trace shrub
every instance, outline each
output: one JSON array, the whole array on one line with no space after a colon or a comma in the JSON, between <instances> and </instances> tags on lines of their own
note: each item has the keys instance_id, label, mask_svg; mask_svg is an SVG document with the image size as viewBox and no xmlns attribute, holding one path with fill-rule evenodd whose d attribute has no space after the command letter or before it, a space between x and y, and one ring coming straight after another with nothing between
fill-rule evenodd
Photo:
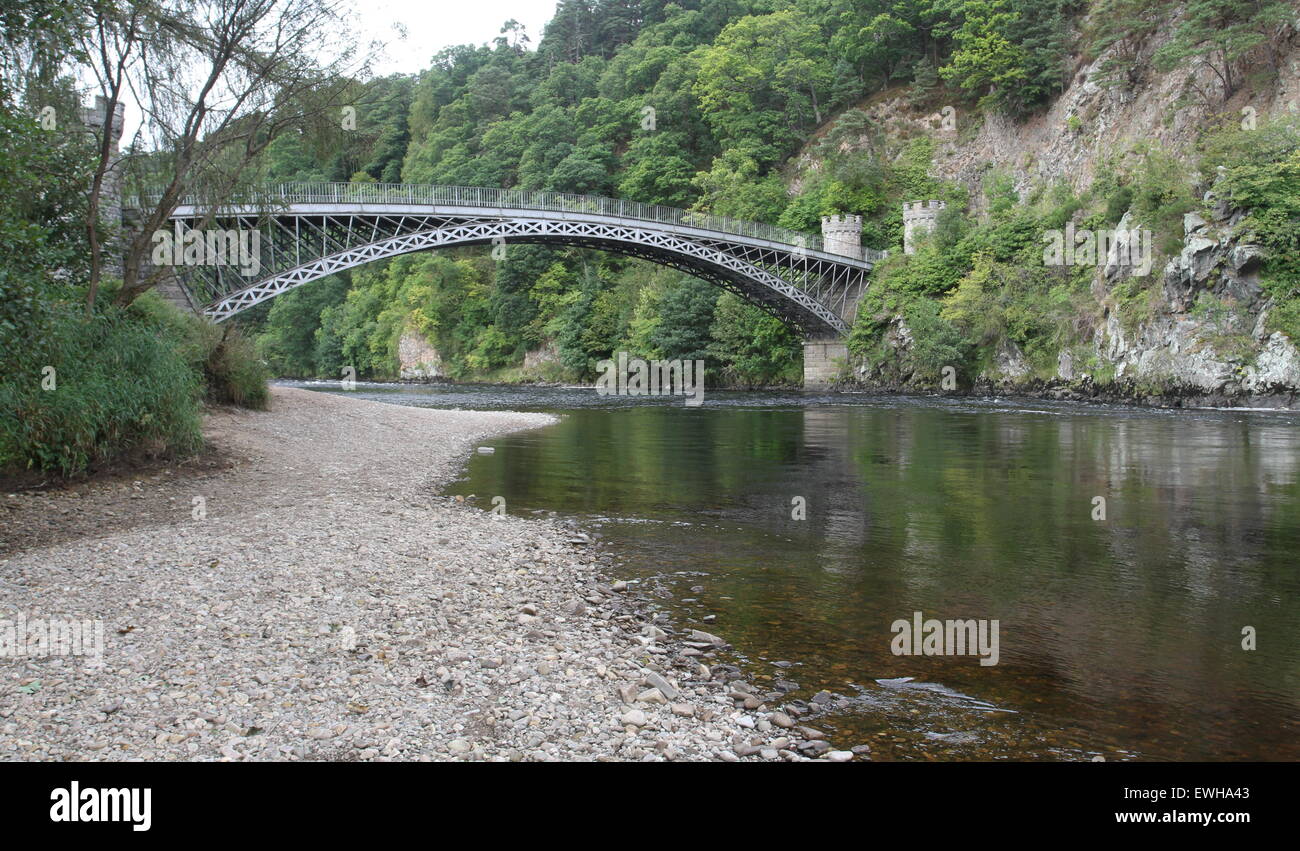
<instances>
[{"instance_id":1,"label":"shrub","mask_svg":"<svg viewBox=\"0 0 1300 851\"><path fill-rule=\"evenodd\" d=\"M747 303L731 293L723 293L715 307L712 330L713 340L709 348L711 359L719 366L726 381L753 386L780 384L797 384L801 375L799 368L801 345L799 338L785 325L756 306Z\"/></svg>"},{"instance_id":2,"label":"shrub","mask_svg":"<svg viewBox=\"0 0 1300 851\"><path fill-rule=\"evenodd\" d=\"M939 306L931 299L919 299L908 306L906 319L913 338L911 354L916 373L921 379L937 382L942 375L943 368L950 366L961 372L969 353L969 345L959 330L941 316Z\"/></svg>"},{"instance_id":3,"label":"shrub","mask_svg":"<svg viewBox=\"0 0 1300 851\"><path fill-rule=\"evenodd\" d=\"M207 401L219 404L229 404L252 409L265 410L269 403L268 370L258 355L254 342L243 334L237 326L226 326L217 344L209 353L204 364L204 373Z\"/></svg>"},{"instance_id":4,"label":"shrub","mask_svg":"<svg viewBox=\"0 0 1300 851\"><path fill-rule=\"evenodd\" d=\"M263 411L269 403L269 371L261 358L253 341L234 324L217 325L174 307L151 290L137 298L131 306L131 311L145 321L161 329L176 351L196 374L202 378L206 402L214 404L230 404Z\"/></svg>"},{"instance_id":5,"label":"shrub","mask_svg":"<svg viewBox=\"0 0 1300 851\"><path fill-rule=\"evenodd\" d=\"M1300 341L1300 187L1300 120L1287 116L1262 125L1255 131L1232 129L1213 135L1207 140L1202 169L1222 174L1215 190L1236 206L1250 211L1243 225L1250 238L1268 250L1262 283L1275 303L1268 320L1270 329L1282 331L1294 341Z\"/></svg>"},{"instance_id":6,"label":"shrub","mask_svg":"<svg viewBox=\"0 0 1300 851\"><path fill-rule=\"evenodd\" d=\"M1132 179L1132 207L1139 221L1154 231L1156 245L1164 256L1176 255L1183 246L1183 216L1198 207L1189 178L1186 164L1177 158L1162 152L1138 148L1142 159Z\"/></svg>"},{"instance_id":7,"label":"shrub","mask_svg":"<svg viewBox=\"0 0 1300 851\"><path fill-rule=\"evenodd\" d=\"M191 453L201 447L200 405L204 398L213 403L265 408L268 402L267 374L250 341L233 326L219 327L176 309L152 293L146 293L128 308L111 307L106 296L96 314L88 319L78 305L47 302L41 330L21 346L6 350L0 384L0 474L15 475L28 471L70 476L137 455L177 456Z\"/></svg>"},{"instance_id":8,"label":"shrub","mask_svg":"<svg viewBox=\"0 0 1300 851\"><path fill-rule=\"evenodd\" d=\"M134 453L186 454L202 445L197 404L201 393L200 380L158 325L114 307L87 318L74 308L54 309L43 333L13 359L0 380L0 469L9 474L30 470L69 476Z\"/></svg>"}]
</instances>

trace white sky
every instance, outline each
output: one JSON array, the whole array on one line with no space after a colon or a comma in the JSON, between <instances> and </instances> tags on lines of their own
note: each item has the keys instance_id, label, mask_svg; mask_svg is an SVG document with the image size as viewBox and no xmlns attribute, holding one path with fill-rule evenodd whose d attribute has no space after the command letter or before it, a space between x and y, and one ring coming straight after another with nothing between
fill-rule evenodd
<instances>
[{"instance_id":1,"label":"white sky","mask_svg":"<svg viewBox=\"0 0 1300 851\"><path fill-rule=\"evenodd\" d=\"M511 19L517 20L525 27L532 49L536 48L545 25L553 15L557 4L554 0L416 0L353 0L363 28L358 36L361 41L379 40L388 44L386 56L373 68L377 76L393 73L415 73L427 67L432 57L443 48L456 45L489 43L499 36L502 24ZM398 24L406 29L406 37L400 40L395 28Z\"/></svg>"}]
</instances>

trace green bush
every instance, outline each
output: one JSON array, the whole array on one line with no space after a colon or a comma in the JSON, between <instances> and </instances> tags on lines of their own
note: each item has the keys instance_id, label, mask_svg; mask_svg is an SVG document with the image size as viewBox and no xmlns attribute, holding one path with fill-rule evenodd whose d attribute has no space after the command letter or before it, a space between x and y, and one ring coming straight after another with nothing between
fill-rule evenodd
<instances>
[{"instance_id":1,"label":"green bush","mask_svg":"<svg viewBox=\"0 0 1300 851\"><path fill-rule=\"evenodd\" d=\"M1248 131L1233 127L1210 136L1206 142L1202 170L1221 174L1215 190L1236 206L1250 211L1243 225L1250 240L1264 246L1267 251L1262 285L1275 302L1268 319L1270 330L1280 330L1294 341L1300 341L1300 118L1285 116L1261 125L1258 130Z\"/></svg>"},{"instance_id":2,"label":"green bush","mask_svg":"<svg viewBox=\"0 0 1300 851\"><path fill-rule=\"evenodd\" d=\"M72 476L130 457L186 455L201 447L200 414L202 401L265 409L269 399L266 369L257 357L252 342L232 326L216 326L174 308L152 293L147 293L127 308L104 306L89 319L78 305L47 303L42 329L21 346L6 351L0 382L0 473L13 476L27 471Z\"/></svg>"},{"instance_id":3,"label":"green bush","mask_svg":"<svg viewBox=\"0 0 1300 851\"><path fill-rule=\"evenodd\" d=\"M1084 268L1045 267L1042 259L1043 233L1061 227L1083 209L1086 203L1065 186L1046 187L1017 202L1007 182L994 179L992 196L1003 199L998 212L979 222L966 218L960 208L950 206L940 216L933 236L921 241L914 256L894 254L877 266L849 340L850 350L877 363L887 355L881 347L892 317L903 316L914 339L911 362L916 381L933 382L945 365L971 375L990 363L1003 343L1014 343L1038 373L1054 373L1058 352L1087 333L1093 322L1088 312L1091 270Z\"/></svg>"},{"instance_id":4,"label":"green bush","mask_svg":"<svg viewBox=\"0 0 1300 851\"><path fill-rule=\"evenodd\" d=\"M114 307L87 319L78 309L54 309L43 333L10 359L10 366L0 378L0 470L11 475L31 470L68 476L84 473L92 467L137 453L186 454L201 446L198 400L202 391L199 379L159 325Z\"/></svg>"},{"instance_id":5,"label":"green bush","mask_svg":"<svg viewBox=\"0 0 1300 851\"><path fill-rule=\"evenodd\" d=\"M263 411L269 403L269 371L262 360L253 341L234 324L217 325L174 307L150 290L137 298L130 308L133 314L162 330L176 352L203 381L205 401L212 404L229 404Z\"/></svg>"},{"instance_id":6,"label":"green bush","mask_svg":"<svg viewBox=\"0 0 1300 851\"><path fill-rule=\"evenodd\" d=\"M1156 246L1165 257L1177 254L1182 248L1184 235L1183 216L1197 208L1198 204L1193 193L1186 163L1169 154L1139 147L1138 152L1143 158L1133 177L1132 190L1132 206L1139 222L1153 230Z\"/></svg>"},{"instance_id":7,"label":"green bush","mask_svg":"<svg viewBox=\"0 0 1300 851\"><path fill-rule=\"evenodd\" d=\"M709 347L711 365L716 364L728 383L750 386L762 386L778 384L797 385L802 376L800 367L801 341L791 330L771 315L728 292L719 298L715 307L711 332L714 340Z\"/></svg>"},{"instance_id":8,"label":"green bush","mask_svg":"<svg viewBox=\"0 0 1300 851\"><path fill-rule=\"evenodd\" d=\"M209 354L204 365L204 373L207 400L213 403L234 405L245 408L265 410L269 403L269 372L259 357L254 342L243 334L237 326L226 326L216 345Z\"/></svg>"},{"instance_id":9,"label":"green bush","mask_svg":"<svg viewBox=\"0 0 1300 851\"><path fill-rule=\"evenodd\" d=\"M908 306L905 316L912 338L911 356L918 378L936 383L940 380L944 367L950 367L962 373L970 351L970 343L964 339L960 331L941 316L939 307L933 300L919 299Z\"/></svg>"}]
</instances>

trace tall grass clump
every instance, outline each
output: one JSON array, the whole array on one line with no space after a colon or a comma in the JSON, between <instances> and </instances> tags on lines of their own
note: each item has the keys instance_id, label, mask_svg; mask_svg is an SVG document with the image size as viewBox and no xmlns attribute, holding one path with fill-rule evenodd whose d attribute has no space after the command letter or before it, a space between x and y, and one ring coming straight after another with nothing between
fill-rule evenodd
<instances>
[{"instance_id":1,"label":"tall grass clump","mask_svg":"<svg viewBox=\"0 0 1300 851\"><path fill-rule=\"evenodd\" d=\"M204 373L208 401L219 404L228 404L251 409L265 410L269 403L268 370L258 355L255 344L235 326L226 326L206 361Z\"/></svg>"},{"instance_id":2,"label":"tall grass clump","mask_svg":"<svg viewBox=\"0 0 1300 851\"><path fill-rule=\"evenodd\" d=\"M267 370L257 356L251 341L233 327L217 326L176 309L150 292L128 307L101 307L92 318L71 304L51 305L42 320L40 332L0 354L0 475L13 476L32 473L73 476L129 458L183 456L201 448L200 415L203 401L265 410L269 399Z\"/></svg>"},{"instance_id":3,"label":"tall grass clump","mask_svg":"<svg viewBox=\"0 0 1300 851\"><path fill-rule=\"evenodd\" d=\"M106 308L88 318L77 309L65 308L51 311L39 337L5 353L0 374L0 472L11 475L29 472L70 476L135 455L184 455L201 447L199 407L202 389L198 375L175 349L161 327L119 308Z\"/></svg>"},{"instance_id":4,"label":"tall grass clump","mask_svg":"<svg viewBox=\"0 0 1300 851\"><path fill-rule=\"evenodd\" d=\"M216 325L186 312L179 310L151 291L137 298L131 308L143 317L164 329L179 354L202 379L205 390L204 397L209 404L225 404L260 410L266 409L269 403L269 371L257 351L254 342L233 324Z\"/></svg>"}]
</instances>

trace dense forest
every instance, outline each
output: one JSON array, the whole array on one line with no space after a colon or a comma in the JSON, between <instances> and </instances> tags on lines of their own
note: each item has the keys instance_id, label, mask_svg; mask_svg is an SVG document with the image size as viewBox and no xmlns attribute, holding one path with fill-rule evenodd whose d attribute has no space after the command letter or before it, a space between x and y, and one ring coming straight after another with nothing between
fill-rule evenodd
<instances>
[{"instance_id":1,"label":"dense forest","mask_svg":"<svg viewBox=\"0 0 1300 851\"><path fill-rule=\"evenodd\" d=\"M1175 180L1179 167L1156 152L1082 196L1055 188L1024 199L992 176L979 206L992 214L975 219L968 188L931 178L929 138L889 139L857 107L902 85L917 108L951 102L1020 120L1045 106L1067 83L1069 56L1139 39L1184 6L1189 10L1155 60L1164 68L1202 56L1228 70L1291 13L1286 2L1004 0L562 0L536 47L514 21L490 44L444 49L418 77L388 77L365 85L356 133L329 146L305 135L283 138L267 152L267 179L400 182L524 188L602 195L713 212L816 233L821 215L847 212L865 216L864 245L885 249L901 244L901 200L939 198L950 202L937 247L912 264L886 264L864 311L905 311L933 362L976 364L992 323L1007 322L967 285L955 306L939 303L973 274L994 277L1038 251L1037 234L1081 210L1114 224L1134 200L1145 215L1169 218L1191 208L1193 187ZM406 256L295 290L246 316L272 369L281 375L335 377L346 364L375 379L396 376L401 335L419 333L438 350L446 374L454 378L588 378L595 362L620 349L648 357L709 359L712 380L748 386L799 381L799 338L763 311L686 275L590 250L513 246L500 263L479 249ZM1051 278L1038 262L1011 329L1033 353L1055 352L1063 344L1055 330L1087 284ZM877 327L868 318L854 339L857 352L870 352ZM1132 71L1117 49L1106 73L1117 81ZM546 349L539 369L518 370L527 352ZM1282 140L1267 155L1271 165L1295 149ZM845 141L882 137L868 153ZM799 154L818 163L794 176Z\"/></svg>"},{"instance_id":2,"label":"dense forest","mask_svg":"<svg viewBox=\"0 0 1300 851\"><path fill-rule=\"evenodd\" d=\"M593 194L696 209L816 232L821 214L855 212L871 218L866 243L880 249L900 242L899 201L939 191L927 176L924 145L892 163L834 156L838 136L855 130L852 113L841 118L823 141L829 167L797 195L787 192L782 167L828 120L870 93L905 80L972 91L1011 111L1030 110L1060 87L1068 18L1078 10L1067 2L890 2L730 0L563 0L535 50L512 21L490 45L447 48L419 78L391 77L368 85L355 137L340 150L319 150L308 137L285 138L268 152L267 177L274 180L343 180L513 187ZM654 358L709 358L716 379L749 384L799 381L799 338L761 310L688 276L600 252L515 246L499 264L483 251L461 250L401 258L291 292L264 309L260 348L278 374L335 377L346 364L373 378L395 375L397 340L411 329L433 342L450 377L501 376L520 364L526 352L551 344L558 356L545 377L584 377L596 361L619 349ZM1004 67L990 78L984 58L991 31L1009 39Z\"/></svg>"},{"instance_id":3,"label":"dense forest","mask_svg":"<svg viewBox=\"0 0 1300 851\"><path fill-rule=\"evenodd\" d=\"M187 3L21 0L6 6L0 56L0 185L7 203L0 225L0 404L27 414L0 429L0 466L77 470L128 445L194 446L200 400L264 401L261 369L286 377L399 377L403 339L436 348L441 374L463 380L584 380L614 351L650 358L706 359L709 383L737 386L794 385L801 379L801 339L762 309L680 272L610 253L521 245L415 253L310 283L251 309L218 329L167 313L131 264L115 279L103 252L109 234L95 219L108 150L66 121L45 127L44 111L76 114L87 97L69 66L93 67L127 36L136 39L137 96L173 99L150 113L157 140L124 156L131 178L171 179L172 199L197 184L313 181L446 184L584 193L693 209L815 233L824 214L863 215L863 245L893 252L874 272L849 344L860 364L892 363L900 322L906 323L910 380L924 384L952 365L968 381L1010 346L1045 376L1065 351L1102 381L1109 366L1097 360L1096 329L1115 312L1127 329L1141 327L1159 300L1160 275L1113 282L1102 307L1088 268L1044 266L1041 239L1046 228L1139 225L1156 231L1159 264L1182 248L1184 215L1206 208L1210 183L1265 254L1266 328L1300 340L1300 132L1295 114L1266 116L1246 130L1230 99L1271 86L1296 35L1294 3L1282 0L562 0L539 38L509 20L486 43L442 49L420 74L371 78L338 65L311 68L303 48L267 56L221 34L186 25ZM1049 111L1078 68L1101 57L1099 84L1131 91L1154 73L1201 68L1204 85L1177 95L1211 108L1182 153L1147 144L1110 152L1089 186L1018 181L995 168L970 181L940 176L934 133L898 130L874 105L922 115L957 106L967 135L987 120L1022 127ZM159 84L145 53L180 76L189 63L226 62L265 88L242 112L213 110L197 95ZM902 254L902 201L945 200L935 231L912 257ZM43 371L72 363L99 364L64 394L40 393ZM1224 324L1217 347L1250 353L1240 322ZM285 13L330 18L330 4L291 0ZM1231 314L1231 302L1197 301L1201 318ZM1088 116L1070 115L1060 131L1086 139ZM235 15L265 15L272 4L237 5ZM165 117L199 115L168 130ZM166 221L167 198L153 212Z\"/></svg>"}]
</instances>

